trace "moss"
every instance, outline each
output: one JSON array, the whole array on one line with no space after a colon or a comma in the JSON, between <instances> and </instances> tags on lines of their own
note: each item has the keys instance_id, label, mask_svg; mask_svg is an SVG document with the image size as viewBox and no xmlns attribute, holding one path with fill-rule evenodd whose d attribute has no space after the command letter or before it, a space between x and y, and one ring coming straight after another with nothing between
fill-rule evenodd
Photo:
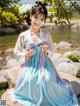
<instances>
[{"instance_id":1,"label":"moss","mask_svg":"<svg viewBox=\"0 0 80 106\"><path fill-rule=\"evenodd\" d=\"M68 55L68 58L75 62L79 62L80 56L80 55L76 54L70 54L72 55Z\"/></svg>"},{"instance_id":2,"label":"moss","mask_svg":"<svg viewBox=\"0 0 80 106\"><path fill-rule=\"evenodd\" d=\"M7 89L1 88L0 89L0 98L2 95L6 90Z\"/></svg>"}]
</instances>

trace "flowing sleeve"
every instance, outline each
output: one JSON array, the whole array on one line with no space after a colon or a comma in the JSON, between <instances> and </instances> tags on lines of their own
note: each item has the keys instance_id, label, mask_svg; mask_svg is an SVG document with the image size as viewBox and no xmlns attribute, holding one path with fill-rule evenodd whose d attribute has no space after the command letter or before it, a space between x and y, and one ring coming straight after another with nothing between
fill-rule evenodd
<instances>
[{"instance_id":1,"label":"flowing sleeve","mask_svg":"<svg viewBox=\"0 0 80 106\"><path fill-rule=\"evenodd\" d=\"M26 59L25 58L26 52L24 42L24 36L21 34L23 33L21 33L18 38L14 49L14 55L15 55L17 60L19 64L21 64L25 63Z\"/></svg>"},{"instance_id":2,"label":"flowing sleeve","mask_svg":"<svg viewBox=\"0 0 80 106\"><path fill-rule=\"evenodd\" d=\"M47 36L49 48L50 51L53 51L54 49L54 45L51 34L48 32L47 31Z\"/></svg>"},{"instance_id":3,"label":"flowing sleeve","mask_svg":"<svg viewBox=\"0 0 80 106\"><path fill-rule=\"evenodd\" d=\"M54 49L54 45L51 34L49 33L51 32L47 32L47 36L48 46L49 44L48 56L52 57L51 56L53 55Z\"/></svg>"}]
</instances>

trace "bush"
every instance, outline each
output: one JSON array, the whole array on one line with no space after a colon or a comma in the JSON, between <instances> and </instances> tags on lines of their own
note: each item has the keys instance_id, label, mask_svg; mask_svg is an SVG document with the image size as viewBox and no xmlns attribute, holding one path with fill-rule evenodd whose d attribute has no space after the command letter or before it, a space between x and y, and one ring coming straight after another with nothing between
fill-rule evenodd
<instances>
[{"instance_id":1,"label":"bush","mask_svg":"<svg viewBox=\"0 0 80 106\"><path fill-rule=\"evenodd\" d=\"M75 62L79 62L80 58L80 55L76 54L70 54L72 55L68 55L68 58Z\"/></svg>"},{"instance_id":2,"label":"bush","mask_svg":"<svg viewBox=\"0 0 80 106\"><path fill-rule=\"evenodd\" d=\"M28 20L27 19L28 13L20 14L19 11L19 6L15 6L8 8L4 10L2 9L4 8L0 7L0 27L18 27L16 26L21 24L22 26L22 23L26 23ZM25 26L24 25L24 27L25 27Z\"/></svg>"},{"instance_id":3,"label":"bush","mask_svg":"<svg viewBox=\"0 0 80 106\"><path fill-rule=\"evenodd\" d=\"M8 11L15 14L17 16L18 13L19 15L19 6L14 6L6 10Z\"/></svg>"},{"instance_id":4,"label":"bush","mask_svg":"<svg viewBox=\"0 0 80 106\"><path fill-rule=\"evenodd\" d=\"M15 14L12 13L7 11L3 11L1 15L1 23L3 27L6 26L13 26L18 24L18 19L15 15Z\"/></svg>"}]
</instances>

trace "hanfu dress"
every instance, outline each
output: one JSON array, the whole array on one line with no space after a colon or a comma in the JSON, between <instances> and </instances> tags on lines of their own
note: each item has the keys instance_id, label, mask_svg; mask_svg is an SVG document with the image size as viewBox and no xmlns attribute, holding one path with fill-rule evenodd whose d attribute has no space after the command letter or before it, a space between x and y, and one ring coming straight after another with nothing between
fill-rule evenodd
<instances>
[{"instance_id":1,"label":"hanfu dress","mask_svg":"<svg viewBox=\"0 0 80 106\"><path fill-rule=\"evenodd\" d=\"M49 43L50 38L50 34L43 28L41 28L39 38L40 38L42 42L36 42L32 40L31 32L30 29L26 31L21 33L18 38L14 51L14 52L17 56L19 58L19 62L21 65L21 70L22 70L20 75L18 79L15 87L13 91L11 91L11 95L16 101L20 103L24 106L78 106L78 103L77 98L69 83L62 79L60 77L57 72L55 67L54 66L52 62L48 56L47 53L43 52L42 45L45 43L47 43L49 46L50 51L52 49L51 45L52 45L50 41ZM35 50L35 52L33 56L27 61L25 57L26 53L26 51L25 53L27 47L30 47Z\"/></svg>"}]
</instances>

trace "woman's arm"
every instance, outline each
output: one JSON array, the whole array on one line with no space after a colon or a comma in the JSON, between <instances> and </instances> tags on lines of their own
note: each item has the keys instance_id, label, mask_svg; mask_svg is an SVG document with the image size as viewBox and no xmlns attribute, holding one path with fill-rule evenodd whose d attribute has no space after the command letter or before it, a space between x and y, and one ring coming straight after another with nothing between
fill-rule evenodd
<instances>
[{"instance_id":1,"label":"woman's arm","mask_svg":"<svg viewBox=\"0 0 80 106\"><path fill-rule=\"evenodd\" d=\"M54 45L51 34L49 33L51 32L47 32L47 36L48 44L49 47L48 52L47 52L49 57L51 58L53 54L54 50Z\"/></svg>"},{"instance_id":2,"label":"woman's arm","mask_svg":"<svg viewBox=\"0 0 80 106\"><path fill-rule=\"evenodd\" d=\"M54 50L54 46L52 38L50 33L48 31L47 36L49 48L50 51L53 51Z\"/></svg>"},{"instance_id":3,"label":"woman's arm","mask_svg":"<svg viewBox=\"0 0 80 106\"><path fill-rule=\"evenodd\" d=\"M24 41L24 37L23 33L21 33L18 38L14 49L14 53L19 63L19 64L23 64L29 60L34 54L34 50L29 48L29 46L27 49Z\"/></svg>"},{"instance_id":4,"label":"woman's arm","mask_svg":"<svg viewBox=\"0 0 80 106\"><path fill-rule=\"evenodd\" d=\"M26 59L25 60L26 52L24 42L24 36L21 34L23 33L21 33L18 38L14 49L14 54L16 57L19 63L20 64L25 63Z\"/></svg>"}]
</instances>

